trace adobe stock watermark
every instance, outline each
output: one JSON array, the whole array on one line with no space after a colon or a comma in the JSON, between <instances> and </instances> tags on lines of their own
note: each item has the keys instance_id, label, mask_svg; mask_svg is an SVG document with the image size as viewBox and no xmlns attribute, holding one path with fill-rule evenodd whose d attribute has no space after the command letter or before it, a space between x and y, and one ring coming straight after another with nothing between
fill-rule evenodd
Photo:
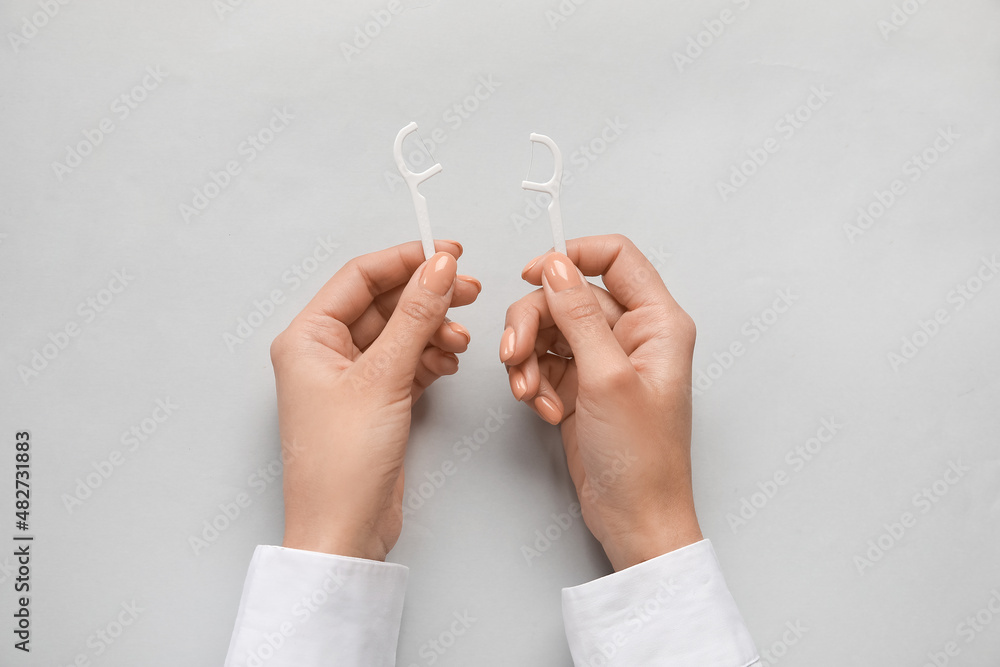
<instances>
[{"instance_id":1,"label":"adobe stock watermark","mask_svg":"<svg viewBox=\"0 0 1000 667\"><path fill-rule=\"evenodd\" d=\"M653 264L655 269L659 272L666 268L668 261L673 255L673 254L666 250L661 244L658 248L650 248L650 252L648 256L650 260Z\"/></svg>"},{"instance_id":2,"label":"adobe stock watermark","mask_svg":"<svg viewBox=\"0 0 1000 667\"><path fill-rule=\"evenodd\" d=\"M903 511L897 518L888 523L883 523L883 532L868 542L866 550L854 556L853 563L859 575L863 576L867 570L871 569L887 555L918 523L921 517L929 514L965 477L973 468L963 465L960 459L956 461L949 461L948 465L939 478L916 492L911 500L912 510Z\"/></svg>"},{"instance_id":3,"label":"adobe stock watermark","mask_svg":"<svg viewBox=\"0 0 1000 667\"><path fill-rule=\"evenodd\" d=\"M565 512L549 514L553 522L541 529L537 529L534 534L535 540L530 544L526 543L521 545L520 551L527 564L531 566L533 561L549 550L559 539L573 527L577 519L582 518L582 509L579 502L571 502Z\"/></svg>"},{"instance_id":4,"label":"adobe stock watermark","mask_svg":"<svg viewBox=\"0 0 1000 667\"><path fill-rule=\"evenodd\" d=\"M956 627L952 638L935 650L926 653L927 659L921 667L945 667L952 664L954 658L961 656L963 646L971 645L992 623L1000 617L1000 588L995 588L990 591L990 597L980 609L964 618Z\"/></svg>"},{"instance_id":5,"label":"adobe stock watermark","mask_svg":"<svg viewBox=\"0 0 1000 667\"><path fill-rule=\"evenodd\" d=\"M282 442L281 452L278 456L263 464L247 477L246 489L238 492L229 500L217 505L219 511L213 516L203 521L199 531L189 536L188 543L194 555L198 556L210 547L244 515L246 510L252 506L254 498L262 494L276 482L281 483L284 466L300 452L300 444L293 442ZM251 495L251 489L255 494Z\"/></svg>"},{"instance_id":6,"label":"adobe stock watermark","mask_svg":"<svg viewBox=\"0 0 1000 667\"><path fill-rule=\"evenodd\" d=\"M646 599L633 605L625 613L622 619L624 623L625 629L614 633L604 641L597 646L597 652L593 654L583 664L587 667L605 667L612 664L621 649L659 617L670 602L678 594L678 587L673 578L669 578L665 580L660 580L651 593Z\"/></svg>"},{"instance_id":7,"label":"adobe stock watermark","mask_svg":"<svg viewBox=\"0 0 1000 667\"><path fill-rule=\"evenodd\" d=\"M563 24L576 14L579 8L586 4L589 0L560 0L555 6L545 11L544 16L551 30L556 31Z\"/></svg>"},{"instance_id":8,"label":"adobe stock watermark","mask_svg":"<svg viewBox=\"0 0 1000 667\"><path fill-rule=\"evenodd\" d=\"M577 177L591 167L613 144L617 142L628 127L618 116L607 118L601 130L588 141L578 146L569 156L570 167L564 168L562 183L563 188L572 185ZM510 214L510 220L519 234L527 227L533 224L547 209L549 195L541 192L530 198L521 213Z\"/></svg>"},{"instance_id":9,"label":"adobe stock watermark","mask_svg":"<svg viewBox=\"0 0 1000 667\"><path fill-rule=\"evenodd\" d=\"M726 518L733 533L746 526L776 497L782 488L788 485L795 475L801 472L808 463L816 459L828 445L832 443L839 432L844 428L845 424L838 422L836 417L822 418L820 425L813 436L789 449L784 456L785 467L779 468L770 476L756 485L758 490L741 498L735 511L727 513Z\"/></svg>"},{"instance_id":10,"label":"adobe stock watermark","mask_svg":"<svg viewBox=\"0 0 1000 667\"><path fill-rule=\"evenodd\" d=\"M75 479L75 485L72 492L61 494L61 500L68 513L72 514L114 475L117 469L126 463L130 455L136 454L154 435L181 407L173 402L169 397L156 399L152 410L148 415L122 433L119 439L122 449L113 449L106 458L91 463L92 471Z\"/></svg>"},{"instance_id":11,"label":"adobe stock watermark","mask_svg":"<svg viewBox=\"0 0 1000 667\"><path fill-rule=\"evenodd\" d=\"M273 631L264 633L262 641L247 652L244 664L248 667L262 667L277 654L292 636L312 619L314 614L321 610L327 603L343 589L347 581L347 576L336 566L329 568L321 584L295 602L287 614L288 620L270 623Z\"/></svg>"},{"instance_id":12,"label":"adobe stock watermark","mask_svg":"<svg viewBox=\"0 0 1000 667\"><path fill-rule=\"evenodd\" d=\"M473 628L478 621L476 617L472 616L467 609L460 612L454 612L446 628L437 635L423 642L418 649L418 654L423 661L423 665L433 665L443 656L464 636ZM420 667L415 663L411 663L409 667Z\"/></svg>"},{"instance_id":13,"label":"adobe stock watermark","mask_svg":"<svg viewBox=\"0 0 1000 667\"><path fill-rule=\"evenodd\" d=\"M791 111L783 115L774 125L775 136L769 136L759 145L746 151L747 157L730 165L728 178L717 180L716 187L721 199L725 203L746 185L783 147L783 143L790 140L812 120L834 95L824 84L812 86L804 102Z\"/></svg>"},{"instance_id":14,"label":"adobe stock watermark","mask_svg":"<svg viewBox=\"0 0 1000 667\"><path fill-rule=\"evenodd\" d=\"M27 386L52 364L68 347L71 340L81 334L84 326L93 322L111 306L135 279L125 268L113 272L107 286L88 296L77 305L76 313L80 318L71 318L56 330L47 334L47 341L38 348L31 350L30 358L27 363L18 364L17 370L23 384Z\"/></svg>"},{"instance_id":15,"label":"adobe stock watermark","mask_svg":"<svg viewBox=\"0 0 1000 667\"><path fill-rule=\"evenodd\" d=\"M892 34L899 31L907 25L912 18L916 16L929 0L903 0L905 1L893 5L892 11L887 18L881 18L876 22L876 26L879 30L884 40L887 42Z\"/></svg>"},{"instance_id":16,"label":"adobe stock watermark","mask_svg":"<svg viewBox=\"0 0 1000 667\"><path fill-rule=\"evenodd\" d=\"M703 369L697 371L693 378L693 395L700 396L706 392L733 367L738 359L745 355L750 346L760 340L791 308L801 298L790 288L776 291L776 297L770 306L765 308L758 314L745 321L740 328L742 338L736 339L720 352L713 353L713 360Z\"/></svg>"},{"instance_id":17,"label":"adobe stock watermark","mask_svg":"<svg viewBox=\"0 0 1000 667\"><path fill-rule=\"evenodd\" d=\"M215 12L217 17L220 21L224 21L229 15L234 13L240 8L247 4L246 0L212 0L212 7Z\"/></svg>"},{"instance_id":18,"label":"adobe stock watermark","mask_svg":"<svg viewBox=\"0 0 1000 667\"><path fill-rule=\"evenodd\" d=\"M760 650L760 667L774 667L779 664L784 657L788 655L790 649L798 644L809 630L800 620L786 622L784 630L779 638L769 645Z\"/></svg>"},{"instance_id":19,"label":"adobe stock watermark","mask_svg":"<svg viewBox=\"0 0 1000 667\"><path fill-rule=\"evenodd\" d=\"M437 147L445 143L488 101L503 84L495 79L493 74L478 76L475 85L467 95L449 105L440 115L442 125L438 125L428 133L428 139L419 139L419 148L410 151L407 156L407 162L418 171L422 171L432 165L435 161L433 154ZM398 187L406 185L395 165L383 171L383 177L391 192L395 192Z\"/></svg>"},{"instance_id":20,"label":"adobe stock watermark","mask_svg":"<svg viewBox=\"0 0 1000 667\"><path fill-rule=\"evenodd\" d=\"M385 7L370 12L370 19L354 28L352 40L348 42L340 42L341 52L348 64L363 53L383 32L404 9L401 0L389 0Z\"/></svg>"},{"instance_id":21,"label":"adobe stock watermark","mask_svg":"<svg viewBox=\"0 0 1000 667\"><path fill-rule=\"evenodd\" d=\"M122 602L119 609L110 620L87 637L86 646L89 651L80 651L71 662L65 663L65 667L92 667L94 658L100 658L122 637L126 630L136 624L145 609L139 606L137 600L133 599L129 602ZM59 667L64 667L62 662Z\"/></svg>"},{"instance_id":22,"label":"adobe stock watermark","mask_svg":"<svg viewBox=\"0 0 1000 667\"><path fill-rule=\"evenodd\" d=\"M950 127L938 129L937 135L930 145L910 157L901 167L901 176L893 179L886 190L875 189L871 201L857 209L857 216L854 223L844 223L843 228L848 241L853 244L889 212L899 199L907 193L912 185L917 183L961 137Z\"/></svg>"},{"instance_id":23,"label":"adobe stock watermark","mask_svg":"<svg viewBox=\"0 0 1000 667\"><path fill-rule=\"evenodd\" d=\"M285 303L288 295L296 291L328 261L333 257L340 244L333 242L328 234L326 237L317 237L316 244L308 255L284 271L281 276L281 283L288 286L287 290L280 288L274 288L261 298L254 299L252 309L244 316L237 318L235 328L222 334L223 341L230 353L234 353L238 348L250 339L257 330L274 315L280 305Z\"/></svg>"},{"instance_id":24,"label":"adobe stock watermark","mask_svg":"<svg viewBox=\"0 0 1000 667\"><path fill-rule=\"evenodd\" d=\"M274 142L278 135L287 129L295 116L284 107L273 109L271 117L266 124L254 133L247 135L246 139L239 144L236 150L237 157L227 161L219 171L210 170L208 179L201 185L192 189L193 196L190 202L179 203L179 212L183 221L189 223L204 212L212 202L222 195L232 184L237 177L242 174L245 167L253 162Z\"/></svg>"},{"instance_id":25,"label":"adobe stock watermark","mask_svg":"<svg viewBox=\"0 0 1000 667\"><path fill-rule=\"evenodd\" d=\"M674 63L679 73L683 73L685 69L693 65L700 58L719 40L738 19L740 13L750 8L752 0L732 0L732 4L740 11L738 12L730 8L724 8L718 15L702 21L703 29L688 36L685 48L680 51L674 51L673 56Z\"/></svg>"},{"instance_id":26,"label":"adobe stock watermark","mask_svg":"<svg viewBox=\"0 0 1000 667\"><path fill-rule=\"evenodd\" d=\"M582 519L582 507L580 502L575 501L570 503L565 512L549 514L552 522L542 528L534 530L533 542L521 544L520 551L528 565L532 567L532 561L540 557L573 528L578 519ZM583 499L593 502L600 493L617 482L630 469L640 460L633 452L626 450L616 453L613 462L600 476L588 477L586 486L583 492Z\"/></svg>"},{"instance_id":27,"label":"adobe stock watermark","mask_svg":"<svg viewBox=\"0 0 1000 667\"><path fill-rule=\"evenodd\" d=\"M494 434L500 431L506 422L512 416L501 407L488 409L486 417L480 426L454 443L452 447L453 458L447 458L435 469L424 472L423 478L415 482L408 480L410 489L403 498L403 518L410 518L440 491L451 477L455 476L460 468L469 461L488 444Z\"/></svg>"},{"instance_id":28,"label":"adobe stock watermark","mask_svg":"<svg viewBox=\"0 0 1000 667\"><path fill-rule=\"evenodd\" d=\"M949 291L945 299L947 305L936 309L928 320L919 319L915 331L902 337L900 347L887 353L887 360L893 371L898 373L901 366L909 363L939 335L945 326L951 323L954 315L962 310L983 291L986 285L1000 273L1000 263L995 252L990 258L983 257L974 273Z\"/></svg>"},{"instance_id":29,"label":"adobe stock watermark","mask_svg":"<svg viewBox=\"0 0 1000 667\"><path fill-rule=\"evenodd\" d=\"M129 90L114 98L109 105L110 115L103 118L93 127L82 129L83 139L74 144L65 146L65 155L62 162L54 161L51 166L56 177L61 182L76 169L120 126L115 124L124 122L148 99L151 93L159 88L169 74L157 66L147 66L140 82Z\"/></svg>"},{"instance_id":30,"label":"adobe stock watermark","mask_svg":"<svg viewBox=\"0 0 1000 667\"><path fill-rule=\"evenodd\" d=\"M25 47L57 16L61 13L63 7L70 4L73 0L38 0L37 4L38 10L28 15L22 17L18 32L8 32L7 37L14 53L17 54Z\"/></svg>"}]
</instances>

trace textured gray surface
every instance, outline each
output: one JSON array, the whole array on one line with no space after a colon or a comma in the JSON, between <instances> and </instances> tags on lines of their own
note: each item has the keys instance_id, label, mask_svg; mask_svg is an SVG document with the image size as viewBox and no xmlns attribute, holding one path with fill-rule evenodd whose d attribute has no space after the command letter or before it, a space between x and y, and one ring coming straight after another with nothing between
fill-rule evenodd
<instances>
[{"instance_id":1,"label":"textured gray surface","mask_svg":"<svg viewBox=\"0 0 1000 667\"><path fill-rule=\"evenodd\" d=\"M530 564L521 551L574 500L555 432L512 401L496 353L505 307L527 290L517 272L550 243L546 225L521 189L533 130L559 142L574 180L562 197L568 236L623 232L646 251L700 327L695 369L706 374L696 401L695 474L700 516L760 648L788 665L921 665L955 641L948 664L986 667L1000 656L1000 620L987 611L967 625L1000 588L997 420L1000 278L976 283L981 261L999 251L998 202L1000 6L985 0L898 4L918 11L889 33L893 2L586 2L558 22L559 2L409 2L356 54L343 49L388 3L246 2L220 19L211 1L68 3L35 32L24 27L40 10L36 1L10 0L0 10L5 42L0 55L0 315L2 366L0 541L13 535L13 434L29 428L33 436L34 631L31 657L11 649L12 558L0 555L0 661L5 665L69 665L81 654L95 665L214 665L225 655L248 559L255 544L281 540L280 484L265 471L278 454L268 344L342 261L417 236L405 190L392 185L391 139L414 119L446 170L424 186L436 232L466 244L461 267L486 285L480 302L456 315L474 335L459 375L439 383L419 408L406 477L415 484L451 458L458 468L412 517L392 558L413 568L398 664L431 665L421 647L464 611L478 619L437 665L569 665L560 619L559 589L606 573L603 557L578 520ZM242 492L251 503L197 555L189 540ZM180 209L232 160L240 172L188 222ZM122 464L71 512L64 498L117 450ZM283 300L239 346L225 340L276 289ZM103 122L114 129L68 173L54 166ZM492 408L512 415L474 454L456 444L484 426ZM94 635L134 601L143 611L110 647ZM294 117L259 151L242 143L269 125L276 108ZM866 229L853 229L859 207L877 207L897 178L895 201ZM746 159L768 161L725 197L718 188ZM810 444L825 418L842 426L808 461L794 450ZM44 347L70 323L80 327L63 350ZM52 356L37 375L21 376L36 352ZM794 645L781 645L787 622L808 629ZM180 406L153 430L158 399ZM767 312L783 289L795 298L786 313ZM858 561L880 540L887 551L869 567ZM124 291L103 293L117 270L127 275ZM152 432L142 440L121 439L132 426ZM112 297L100 313L81 303ZM951 462L969 469L943 482ZM911 160L928 150L926 171Z\"/></svg>"}]
</instances>

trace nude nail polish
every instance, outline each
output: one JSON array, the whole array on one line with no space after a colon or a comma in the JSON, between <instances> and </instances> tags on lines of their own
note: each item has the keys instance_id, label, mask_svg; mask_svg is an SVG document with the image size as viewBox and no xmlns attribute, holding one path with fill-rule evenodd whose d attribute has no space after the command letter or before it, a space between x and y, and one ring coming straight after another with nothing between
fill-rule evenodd
<instances>
[{"instance_id":1,"label":"nude nail polish","mask_svg":"<svg viewBox=\"0 0 1000 667\"><path fill-rule=\"evenodd\" d=\"M555 403L546 397L541 396L535 399L535 406L542 418L551 424L556 425L560 422L562 416L560 411L557 407Z\"/></svg>"},{"instance_id":2,"label":"nude nail polish","mask_svg":"<svg viewBox=\"0 0 1000 667\"><path fill-rule=\"evenodd\" d=\"M520 401L527 392L527 385L525 376L519 370L512 370L510 376L512 392L516 400Z\"/></svg>"},{"instance_id":3,"label":"nude nail polish","mask_svg":"<svg viewBox=\"0 0 1000 667\"><path fill-rule=\"evenodd\" d=\"M464 248L462 244L456 240L448 239L440 239L442 241L456 245L458 248L458 252L460 255L464 253Z\"/></svg>"},{"instance_id":4,"label":"nude nail polish","mask_svg":"<svg viewBox=\"0 0 1000 667\"><path fill-rule=\"evenodd\" d=\"M456 333L465 337L467 344L471 342L471 336L467 329L462 325L456 322L450 322L449 327Z\"/></svg>"},{"instance_id":5,"label":"nude nail polish","mask_svg":"<svg viewBox=\"0 0 1000 667\"><path fill-rule=\"evenodd\" d=\"M505 362L513 356L515 351L515 334L512 327L507 327L504 332L502 337L500 351L500 358L502 362Z\"/></svg>"},{"instance_id":6,"label":"nude nail polish","mask_svg":"<svg viewBox=\"0 0 1000 667\"><path fill-rule=\"evenodd\" d=\"M447 294L455 279L457 264L456 260L448 253L441 252L436 254L425 264L420 280L421 287L441 296Z\"/></svg>"},{"instance_id":7,"label":"nude nail polish","mask_svg":"<svg viewBox=\"0 0 1000 667\"><path fill-rule=\"evenodd\" d=\"M465 275L458 275L457 279L463 282L469 283L475 287L477 291L481 293L483 288L481 282L475 278L471 276Z\"/></svg>"},{"instance_id":8,"label":"nude nail polish","mask_svg":"<svg viewBox=\"0 0 1000 667\"><path fill-rule=\"evenodd\" d=\"M555 252L546 265L545 276L550 287L557 292L564 291L580 284L580 280L579 273L574 265L570 262L568 258Z\"/></svg>"}]
</instances>

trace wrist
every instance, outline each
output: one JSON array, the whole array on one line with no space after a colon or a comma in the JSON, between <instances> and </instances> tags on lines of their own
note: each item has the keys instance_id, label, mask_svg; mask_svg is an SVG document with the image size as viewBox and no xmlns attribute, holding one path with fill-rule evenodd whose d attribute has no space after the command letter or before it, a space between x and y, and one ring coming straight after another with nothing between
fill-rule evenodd
<instances>
[{"instance_id":1,"label":"wrist","mask_svg":"<svg viewBox=\"0 0 1000 667\"><path fill-rule=\"evenodd\" d=\"M282 543L283 547L301 550L369 560L384 561L389 551L377 540L365 538L356 532L350 531L312 531L292 530L286 529Z\"/></svg>"},{"instance_id":2,"label":"wrist","mask_svg":"<svg viewBox=\"0 0 1000 667\"><path fill-rule=\"evenodd\" d=\"M698 542L704 539L693 509L681 516L658 518L639 525L635 525L623 531L616 537L601 542L606 554L616 572L655 558Z\"/></svg>"}]
</instances>

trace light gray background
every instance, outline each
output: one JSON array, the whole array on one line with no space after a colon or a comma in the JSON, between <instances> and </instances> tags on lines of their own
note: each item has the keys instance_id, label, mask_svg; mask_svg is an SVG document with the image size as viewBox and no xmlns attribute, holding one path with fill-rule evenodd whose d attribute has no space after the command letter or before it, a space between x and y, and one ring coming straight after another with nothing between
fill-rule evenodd
<instances>
[{"instance_id":1,"label":"light gray background","mask_svg":"<svg viewBox=\"0 0 1000 667\"><path fill-rule=\"evenodd\" d=\"M1000 591L1000 457L997 452L999 280L975 283L981 261L999 251L1000 3L984 0L899 3L920 9L898 30L882 35L895 7L890 0L791 3L777 0L563 4L567 19L553 24L559 2L403 2L404 9L350 63L342 50L387 2L248 1L220 18L210 0L69 2L24 44L10 41L40 9L34 0L10 0L2 5L0 210L1 452L0 541L12 544L13 433L30 428L33 438L34 630L31 657L12 650L11 547L0 547L0 663L66 666L82 653L96 665L218 665L225 655L247 564L255 544L279 542L282 528L280 481L259 485L252 475L278 456L269 342L346 259L417 237L410 197L390 182L392 138L413 119L427 140L438 127L447 137L433 152L445 171L424 186L436 235L466 244L460 268L486 285L478 303L455 314L474 337L459 374L437 384L418 408L406 478L414 484L452 458L459 468L407 524L392 559L412 567L398 665L429 665L418 651L465 610L478 620L437 665L568 665L558 590L605 574L609 567L580 520L530 564L521 552L574 500L555 431L513 401L496 353L506 306L527 291L518 270L550 245L548 227L519 186L529 162L529 132L549 133L562 147L574 180L562 197L568 236L622 232L646 252L700 328L695 368L717 376L695 402L694 479L700 516L758 645L789 665L921 665L952 640L960 650L951 665L995 666L1000 655L1000 617L970 636L959 626ZM230 160L241 160L242 172L200 215L185 223L178 208ZM781 148L725 202L716 184L770 136ZM881 219L852 241L844 228L897 178L908 188ZM242 492L253 501L209 547L195 554L189 540ZM116 129L61 181L52 167L105 117ZM286 300L233 352L223 338L276 288ZM266 126L275 107L295 118L253 162L242 161L240 143ZM79 506L69 512L62 499L117 449L125 461ZM471 460L459 461L452 445L482 427L491 408L512 415ZM100 657L87 639L134 600L144 611ZM158 398L180 406L138 449L129 452L119 438L152 414ZM38 375L22 380L20 369L71 321L81 330ZM894 368L889 358L941 308L949 319L911 360ZM914 183L903 166L949 128L960 138ZM110 103L140 84L149 65L168 75L124 121ZM122 270L135 278L92 323L77 309ZM319 236L340 246L297 290L281 276L313 253ZM813 438L825 417L844 426L801 470L785 454ZM778 471L787 481L745 525L731 527L731 517ZM775 125L807 101L814 86L833 95L789 138ZM733 22L682 69L674 59L725 9ZM444 114L490 76L499 85L459 127ZM756 341L749 334L782 289L797 299ZM592 161L578 153L616 119L627 127ZM709 365L736 341L746 352L721 373ZM862 573L857 562L881 536L890 549ZM913 496L935 484L947 493L925 513ZM917 520L898 540L882 534L908 510ZM781 647L787 622L808 628L797 644ZM969 281L978 294L960 308L953 289ZM952 462L970 469L953 485L941 480ZM535 150L535 176L545 178L546 156Z\"/></svg>"}]
</instances>

